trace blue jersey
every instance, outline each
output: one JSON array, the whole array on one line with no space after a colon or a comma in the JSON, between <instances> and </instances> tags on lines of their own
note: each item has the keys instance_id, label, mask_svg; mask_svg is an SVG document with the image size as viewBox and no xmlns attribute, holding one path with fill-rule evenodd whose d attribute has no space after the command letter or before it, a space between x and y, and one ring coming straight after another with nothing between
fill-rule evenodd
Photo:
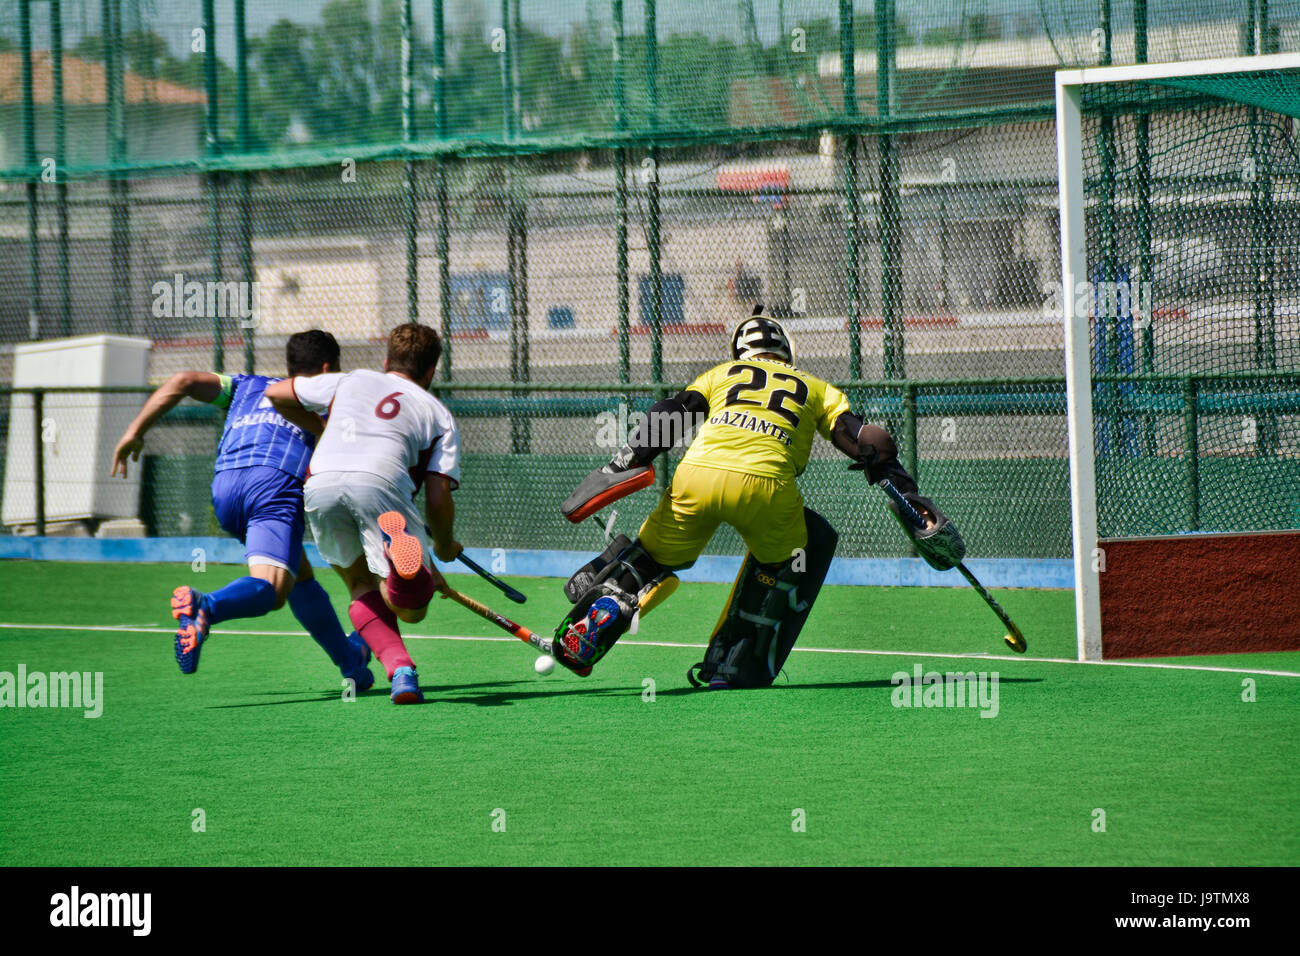
<instances>
[{"instance_id":1,"label":"blue jersey","mask_svg":"<svg viewBox=\"0 0 1300 956\"><path fill-rule=\"evenodd\" d=\"M229 408L218 450L215 472L264 466L278 469L300 480L304 481L316 438L283 418L273 407L264 393L267 387L281 379L255 375L221 376L222 392L212 404Z\"/></svg>"}]
</instances>

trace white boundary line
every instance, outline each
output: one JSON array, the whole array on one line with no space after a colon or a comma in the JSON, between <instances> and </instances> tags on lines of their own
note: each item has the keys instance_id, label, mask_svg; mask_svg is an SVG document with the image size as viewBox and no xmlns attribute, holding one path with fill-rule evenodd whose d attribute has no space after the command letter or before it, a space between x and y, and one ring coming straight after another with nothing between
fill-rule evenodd
<instances>
[{"instance_id":1,"label":"white boundary line","mask_svg":"<svg viewBox=\"0 0 1300 956\"><path fill-rule=\"evenodd\" d=\"M1068 658L1015 657L980 653L913 652L872 649L794 647L793 652L849 655L974 660L1018 663L1029 662L1039 663L1178 670L1250 674L1300 678L1300 672L1247 668L1223 667L1136 661L1079 660ZM0 622L0 629L106 632L172 635L173 629L144 626L122 625L75 625L29 624ZM403 639L475 642L516 643L516 639L507 637L422 634L404 634ZM210 632L216 635L285 637L306 638L306 632L237 630L216 628ZM677 642L622 640L619 645L674 648L705 649L705 644Z\"/></svg>"}]
</instances>

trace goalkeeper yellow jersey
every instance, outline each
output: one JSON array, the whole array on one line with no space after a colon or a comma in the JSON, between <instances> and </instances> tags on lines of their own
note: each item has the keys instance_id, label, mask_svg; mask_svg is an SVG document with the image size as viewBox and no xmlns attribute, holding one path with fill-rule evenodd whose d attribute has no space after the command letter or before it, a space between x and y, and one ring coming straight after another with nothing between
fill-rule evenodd
<instances>
[{"instance_id":1,"label":"goalkeeper yellow jersey","mask_svg":"<svg viewBox=\"0 0 1300 956\"><path fill-rule=\"evenodd\" d=\"M792 478L800 474L807 465L815 432L829 440L837 417L851 408L843 392L817 377L779 361L761 359L724 362L707 371L687 387L707 399L710 409L682 461L730 471L774 478Z\"/></svg>"}]
</instances>

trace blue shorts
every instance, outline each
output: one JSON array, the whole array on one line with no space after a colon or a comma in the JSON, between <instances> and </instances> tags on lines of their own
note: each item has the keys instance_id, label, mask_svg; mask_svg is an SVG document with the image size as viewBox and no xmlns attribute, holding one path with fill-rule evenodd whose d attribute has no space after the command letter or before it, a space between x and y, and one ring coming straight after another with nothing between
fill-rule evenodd
<instances>
[{"instance_id":1,"label":"blue shorts","mask_svg":"<svg viewBox=\"0 0 1300 956\"><path fill-rule=\"evenodd\" d=\"M222 528L245 544L245 556L250 565L267 564L283 568L296 575L300 566L304 530L303 485L301 479L268 465L216 472L212 487L212 498L215 514Z\"/></svg>"}]
</instances>

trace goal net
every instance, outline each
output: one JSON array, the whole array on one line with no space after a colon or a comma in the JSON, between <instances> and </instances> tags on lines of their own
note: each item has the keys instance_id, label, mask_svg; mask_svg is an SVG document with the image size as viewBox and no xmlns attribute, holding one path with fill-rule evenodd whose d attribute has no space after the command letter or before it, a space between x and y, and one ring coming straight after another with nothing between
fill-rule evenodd
<instances>
[{"instance_id":1,"label":"goal net","mask_svg":"<svg viewBox=\"0 0 1300 956\"><path fill-rule=\"evenodd\" d=\"M1300 359L1300 56L1290 54L1198 62L1061 71L1056 84L1063 297L1066 344L1078 647L1080 659L1300 649Z\"/></svg>"}]
</instances>

